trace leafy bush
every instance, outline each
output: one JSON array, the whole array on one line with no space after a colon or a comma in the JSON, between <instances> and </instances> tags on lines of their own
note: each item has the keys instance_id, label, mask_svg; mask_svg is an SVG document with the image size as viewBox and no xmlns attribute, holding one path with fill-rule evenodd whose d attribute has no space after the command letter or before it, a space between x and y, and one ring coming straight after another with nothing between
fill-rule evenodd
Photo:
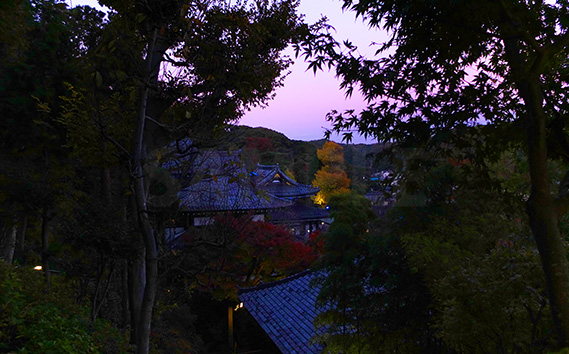
<instances>
[{"instance_id":1,"label":"leafy bush","mask_svg":"<svg viewBox=\"0 0 569 354\"><path fill-rule=\"evenodd\" d=\"M127 340L108 322L98 320L90 326L88 308L75 304L72 291L71 284L61 277L52 277L52 283L50 291L46 291L45 283L41 273L29 269L15 268L0 261L0 352L13 352L25 354L98 353L123 353L128 351Z\"/></svg>"}]
</instances>

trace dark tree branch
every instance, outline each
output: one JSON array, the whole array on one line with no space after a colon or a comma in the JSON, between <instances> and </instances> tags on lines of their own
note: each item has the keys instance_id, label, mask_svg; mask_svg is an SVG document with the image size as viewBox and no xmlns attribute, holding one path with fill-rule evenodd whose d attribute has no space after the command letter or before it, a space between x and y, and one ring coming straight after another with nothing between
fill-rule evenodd
<instances>
[{"instance_id":1,"label":"dark tree branch","mask_svg":"<svg viewBox=\"0 0 569 354\"><path fill-rule=\"evenodd\" d=\"M534 51L538 52L542 50L542 48L535 38L532 37L527 31L523 29L520 19L515 16L510 10L510 9L504 0L499 0L499 2L504 14L513 26L517 31L516 35L518 35L522 37Z\"/></svg>"}]
</instances>

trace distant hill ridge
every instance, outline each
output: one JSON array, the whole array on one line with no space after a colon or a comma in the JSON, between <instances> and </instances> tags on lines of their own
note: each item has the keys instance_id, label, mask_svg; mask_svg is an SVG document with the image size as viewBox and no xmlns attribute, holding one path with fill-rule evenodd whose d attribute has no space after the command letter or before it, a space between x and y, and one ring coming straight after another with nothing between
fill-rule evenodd
<instances>
[{"instance_id":1,"label":"distant hill ridge","mask_svg":"<svg viewBox=\"0 0 569 354\"><path fill-rule=\"evenodd\" d=\"M310 184L316 172L320 167L320 163L315 152L322 147L326 141L325 139L309 141L292 140L281 133L264 127L234 126L228 136L224 147L228 149L242 149L248 170L253 170L257 163L266 164L274 164L279 163L282 170L292 174L298 183ZM373 170L374 155L383 149L380 144L339 144L343 146L346 165L346 171L356 187L359 181Z\"/></svg>"}]
</instances>

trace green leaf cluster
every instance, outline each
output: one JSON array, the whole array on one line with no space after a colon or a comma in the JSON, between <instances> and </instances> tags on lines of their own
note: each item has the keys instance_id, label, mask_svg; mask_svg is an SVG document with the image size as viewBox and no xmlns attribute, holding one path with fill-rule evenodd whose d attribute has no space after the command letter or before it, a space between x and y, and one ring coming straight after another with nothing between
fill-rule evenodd
<instances>
[{"instance_id":1,"label":"green leaf cluster","mask_svg":"<svg viewBox=\"0 0 569 354\"><path fill-rule=\"evenodd\" d=\"M416 176L400 180L400 197L391 211L383 218L374 221L366 211L370 209L365 198L347 195L332 197L330 205L335 220L324 237L324 252L320 266L327 271L319 298L324 309L316 324L326 330L325 341L330 352L383 352L402 349L406 352L474 353L503 352L529 353L542 352L553 347L555 337L539 255L529 230L523 200L527 194L526 171L514 153L505 153L489 174L481 174L470 162L430 157L428 153L420 155L414 150L409 161L400 166L403 170L400 176ZM422 195L421 202L411 202L410 195Z\"/></svg>"},{"instance_id":2,"label":"green leaf cluster","mask_svg":"<svg viewBox=\"0 0 569 354\"><path fill-rule=\"evenodd\" d=\"M18 353L70 353L106 353L111 352L120 353L129 350L125 339L109 322L102 320L96 321L90 328L88 309L76 304L73 295L72 285L59 276L55 278L50 293L45 292L45 284L40 272L22 268L15 268L0 261L0 320L0 347L2 351Z\"/></svg>"},{"instance_id":3,"label":"green leaf cluster","mask_svg":"<svg viewBox=\"0 0 569 354\"><path fill-rule=\"evenodd\" d=\"M434 320L431 326L437 336L456 352L481 353L497 351L504 352L539 352L551 347L554 336L545 283L540 265L540 258L529 230L523 200L527 194L524 169L515 158L516 154L506 153L490 174L482 175L475 173L469 163L459 164L434 160L430 167L422 169L426 183L419 183L418 192L425 196L422 204L409 204L400 199L389 217L397 222L392 230L401 242L411 269L422 274L432 300ZM441 198L441 190L447 197Z\"/></svg>"},{"instance_id":4,"label":"green leaf cluster","mask_svg":"<svg viewBox=\"0 0 569 354\"><path fill-rule=\"evenodd\" d=\"M323 255L316 266L324 271L324 276L320 280L322 287L318 298L321 312L314 323L322 334L315 339L326 343L325 350L335 353L349 352L370 353L380 353L400 350L407 353L434 352L444 353L447 348L434 337L434 331L428 326L433 323L430 297L423 281L422 274L411 269L401 243L388 223L378 224L367 199L352 192L333 196L330 201L330 206L334 220L328 232L322 235L324 243Z\"/></svg>"}]
</instances>

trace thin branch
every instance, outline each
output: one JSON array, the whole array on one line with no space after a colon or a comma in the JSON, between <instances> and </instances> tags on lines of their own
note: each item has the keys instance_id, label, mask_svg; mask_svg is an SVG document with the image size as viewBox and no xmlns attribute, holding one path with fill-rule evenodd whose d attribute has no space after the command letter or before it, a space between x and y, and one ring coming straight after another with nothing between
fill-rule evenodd
<instances>
[{"instance_id":1,"label":"thin branch","mask_svg":"<svg viewBox=\"0 0 569 354\"><path fill-rule=\"evenodd\" d=\"M130 158L132 158L132 156L130 152L122 145L111 136L108 134L106 128L100 120L95 119L96 124L98 124L100 129L100 131L104 138L108 140L116 147Z\"/></svg>"},{"instance_id":2,"label":"thin branch","mask_svg":"<svg viewBox=\"0 0 569 354\"><path fill-rule=\"evenodd\" d=\"M166 62L170 64L175 67L187 67L191 64L186 60L178 60L173 57L167 53L164 54L163 62Z\"/></svg>"},{"instance_id":3,"label":"thin branch","mask_svg":"<svg viewBox=\"0 0 569 354\"><path fill-rule=\"evenodd\" d=\"M566 48L569 44L569 31L566 32L566 33L558 37L557 41L554 42L546 47L545 49L549 55L549 58Z\"/></svg>"},{"instance_id":4,"label":"thin branch","mask_svg":"<svg viewBox=\"0 0 569 354\"><path fill-rule=\"evenodd\" d=\"M173 130L175 129L171 127L159 122L151 117L147 115L146 114L146 119L152 122L161 128L166 130L169 131Z\"/></svg>"},{"instance_id":5,"label":"thin branch","mask_svg":"<svg viewBox=\"0 0 569 354\"><path fill-rule=\"evenodd\" d=\"M537 41L526 31L522 27L519 19L515 17L506 4L504 0L498 0L504 13L513 26L518 30L518 34L522 36L525 41L537 52L544 50Z\"/></svg>"},{"instance_id":6,"label":"thin branch","mask_svg":"<svg viewBox=\"0 0 569 354\"><path fill-rule=\"evenodd\" d=\"M566 33L558 37L557 41L545 46L536 49L537 57L531 69L535 73L542 73L544 68L547 67L551 59L558 53L564 49L569 45L569 30Z\"/></svg>"}]
</instances>

